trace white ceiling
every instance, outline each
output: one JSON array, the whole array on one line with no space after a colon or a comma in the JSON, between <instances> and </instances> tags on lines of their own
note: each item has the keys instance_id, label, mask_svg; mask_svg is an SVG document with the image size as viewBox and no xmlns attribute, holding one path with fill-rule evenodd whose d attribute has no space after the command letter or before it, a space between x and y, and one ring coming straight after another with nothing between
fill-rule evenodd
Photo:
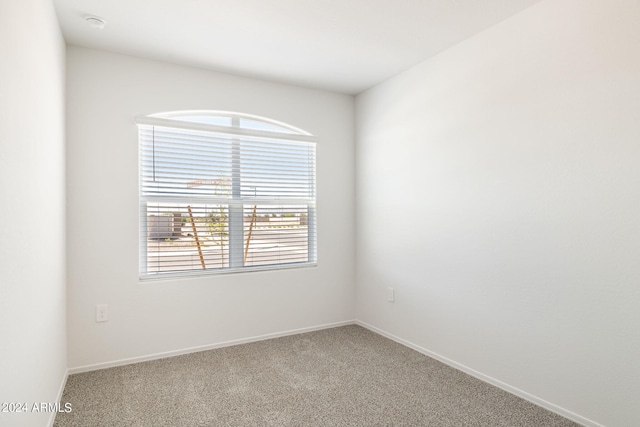
<instances>
[{"instance_id":1,"label":"white ceiling","mask_svg":"<svg viewBox=\"0 0 640 427\"><path fill-rule=\"evenodd\" d=\"M54 0L62 31L68 44L93 48L264 79L351 94L357 94L495 24L541 0ZM105 18L107 25L103 30L91 29L82 18L87 13Z\"/></svg>"}]
</instances>

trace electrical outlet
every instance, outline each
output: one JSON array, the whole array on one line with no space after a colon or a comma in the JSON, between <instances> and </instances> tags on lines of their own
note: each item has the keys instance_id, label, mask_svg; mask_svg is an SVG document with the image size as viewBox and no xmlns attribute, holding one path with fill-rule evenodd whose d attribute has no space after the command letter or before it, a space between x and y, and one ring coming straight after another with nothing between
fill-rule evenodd
<instances>
[{"instance_id":1,"label":"electrical outlet","mask_svg":"<svg viewBox=\"0 0 640 427\"><path fill-rule=\"evenodd\" d=\"M390 302L394 302L395 300L395 295L394 288L390 287L388 289L388 301Z\"/></svg>"},{"instance_id":2,"label":"electrical outlet","mask_svg":"<svg viewBox=\"0 0 640 427\"><path fill-rule=\"evenodd\" d=\"M108 321L108 305L104 304L102 304L96 306L96 322L104 322Z\"/></svg>"}]
</instances>

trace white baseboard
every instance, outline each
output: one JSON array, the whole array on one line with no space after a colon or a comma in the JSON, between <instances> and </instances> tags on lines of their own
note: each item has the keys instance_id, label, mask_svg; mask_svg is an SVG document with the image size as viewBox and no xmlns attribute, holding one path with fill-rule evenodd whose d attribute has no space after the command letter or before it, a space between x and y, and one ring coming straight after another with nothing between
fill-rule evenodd
<instances>
[{"instance_id":1,"label":"white baseboard","mask_svg":"<svg viewBox=\"0 0 640 427\"><path fill-rule=\"evenodd\" d=\"M483 381L524 399L541 407L562 416L586 427L606 427L596 422L588 419L545 400L496 379L424 348L394 335L360 320L356 320L355 324L363 327L432 358Z\"/></svg>"},{"instance_id":2,"label":"white baseboard","mask_svg":"<svg viewBox=\"0 0 640 427\"><path fill-rule=\"evenodd\" d=\"M343 326L355 324L356 320L345 321L332 323L268 334L228 341L178 350L147 355L101 363L77 367L68 369L68 374L73 374L92 371L142 362L209 350L243 344L292 335Z\"/></svg>"},{"instance_id":3,"label":"white baseboard","mask_svg":"<svg viewBox=\"0 0 640 427\"><path fill-rule=\"evenodd\" d=\"M60 403L62 399L63 394L69 374L69 370L67 369L63 377L59 390L57 394L57 398L53 401L59 403ZM48 425L49 427L53 427L55 420L55 416L57 415L57 411L52 411L50 416Z\"/></svg>"},{"instance_id":4,"label":"white baseboard","mask_svg":"<svg viewBox=\"0 0 640 427\"><path fill-rule=\"evenodd\" d=\"M118 360L102 363L71 368L67 370L59 392L58 401L60 401L68 376L72 374L92 371L170 357L231 346L304 333L354 324L358 325L434 359L483 381L524 399L541 407L587 427L605 427L605 426L510 385L475 370L392 334L360 320L345 321L326 324L251 337L184 349ZM55 417L54 412L48 425L52 427Z\"/></svg>"}]
</instances>

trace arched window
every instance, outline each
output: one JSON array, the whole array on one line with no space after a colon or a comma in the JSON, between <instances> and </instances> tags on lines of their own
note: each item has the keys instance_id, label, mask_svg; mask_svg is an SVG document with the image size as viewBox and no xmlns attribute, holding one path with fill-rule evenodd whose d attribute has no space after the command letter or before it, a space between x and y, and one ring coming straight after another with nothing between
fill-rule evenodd
<instances>
[{"instance_id":1,"label":"arched window","mask_svg":"<svg viewBox=\"0 0 640 427\"><path fill-rule=\"evenodd\" d=\"M138 118L140 157L140 278L153 278L177 275L240 271L316 264L316 240L315 213L316 193L315 138L310 134L290 125L259 117L242 114L214 111L188 111L153 115Z\"/></svg>"}]
</instances>

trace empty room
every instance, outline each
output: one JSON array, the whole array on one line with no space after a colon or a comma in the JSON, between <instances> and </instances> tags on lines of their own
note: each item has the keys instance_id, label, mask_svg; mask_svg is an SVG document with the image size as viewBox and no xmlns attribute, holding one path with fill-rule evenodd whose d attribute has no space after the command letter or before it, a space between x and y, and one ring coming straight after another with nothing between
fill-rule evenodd
<instances>
[{"instance_id":1,"label":"empty room","mask_svg":"<svg viewBox=\"0 0 640 427\"><path fill-rule=\"evenodd\" d=\"M1 0L0 17L0 427L81 426L547 426L632 427L640 424L640 0Z\"/></svg>"}]
</instances>

